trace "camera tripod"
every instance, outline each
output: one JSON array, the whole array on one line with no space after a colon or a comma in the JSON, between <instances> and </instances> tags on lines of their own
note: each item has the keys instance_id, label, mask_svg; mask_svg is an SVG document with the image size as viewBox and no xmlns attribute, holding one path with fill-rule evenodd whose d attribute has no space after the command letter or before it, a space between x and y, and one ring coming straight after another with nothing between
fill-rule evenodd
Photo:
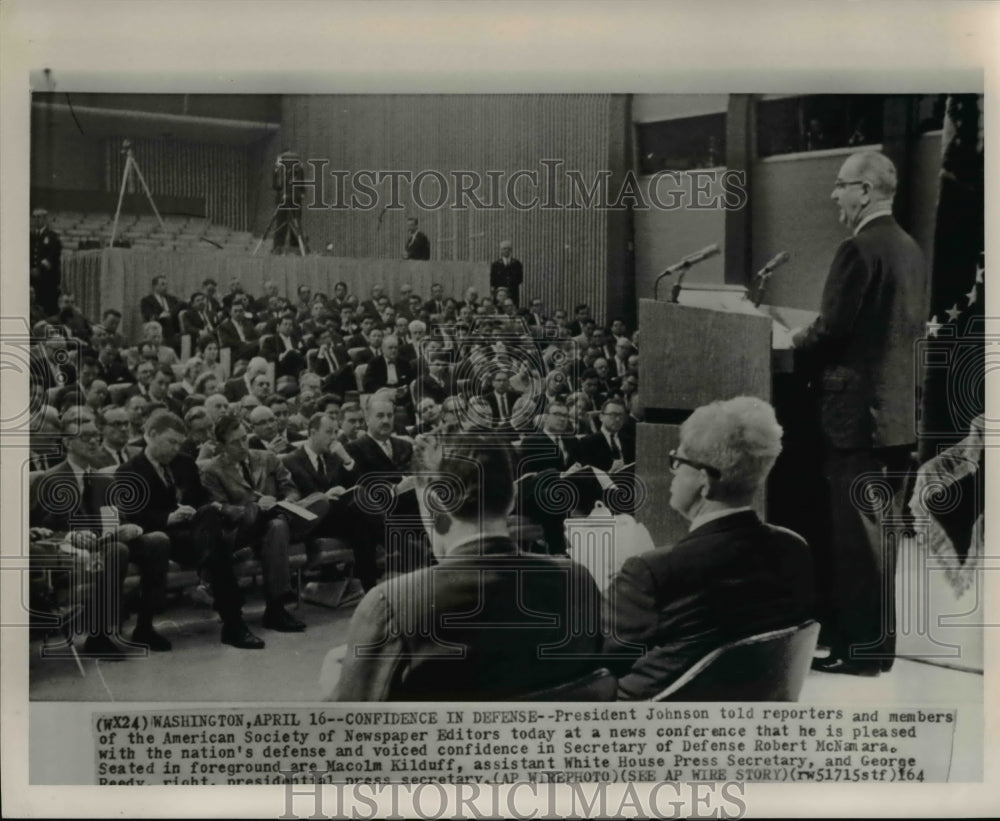
<instances>
[{"instance_id":1,"label":"camera tripod","mask_svg":"<svg viewBox=\"0 0 1000 821\"><path fill-rule=\"evenodd\" d=\"M156 206L149 188L134 157L130 140L124 139L122 145L122 153L126 156L126 160L109 245L113 248L124 197L129 182L130 174L134 171L154 213L159 223L161 230L165 228L163 220Z\"/></svg>"},{"instance_id":2,"label":"camera tripod","mask_svg":"<svg viewBox=\"0 0 1000 821\"><path fill-rule=\"evenodd\" d=\"M280 203L275 209L269 222L261 238L254 249L252 255L256 256L264 242L275 227L280 213L284 210L288 213L286 227L292 234L296 241L301 256L306 256L306 250L302 235L298 214L298 209L291 210L282 208Z\"/></svg>"}]
</instances>

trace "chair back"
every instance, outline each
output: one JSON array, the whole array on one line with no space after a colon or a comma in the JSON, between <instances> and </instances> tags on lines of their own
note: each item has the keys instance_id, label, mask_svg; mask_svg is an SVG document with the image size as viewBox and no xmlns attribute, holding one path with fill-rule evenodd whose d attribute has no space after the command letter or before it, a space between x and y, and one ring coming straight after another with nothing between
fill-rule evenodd
<instances>
[{"instance_id":1,"label":"chair back","mask_svg":"<svg viewBox=\"0 0 1000 821\"><path fill-rule=\"evenodd\" d=\"M796 701L810 666L820 630L819 622L811 620L799 625L756 635L735 641L709 653L668 687L651 700L656 701Z\"/></svg>"},{"instance_id":2,"label":"chair back","mask_svg":"<svg viewBox=\"0 0 1000 821\"><path fill-rule=\"evenodd\" d=\"M602 702L615 700L617 691L617 679L607 668L601 668L586 674L578 679L516 697L515 701L587 701Z\"/></svg>"}]
</instances>

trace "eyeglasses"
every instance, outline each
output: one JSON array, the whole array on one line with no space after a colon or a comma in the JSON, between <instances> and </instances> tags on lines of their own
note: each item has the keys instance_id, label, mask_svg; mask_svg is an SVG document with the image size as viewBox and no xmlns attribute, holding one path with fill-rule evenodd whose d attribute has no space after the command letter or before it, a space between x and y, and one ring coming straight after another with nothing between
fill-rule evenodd
<instances>
[{"instance_id":1,"label":"eyeglasses","mask_svg":"<svg viewBox=\"0 0 1000 821\"><path fill-rule=\"evenodd\" d=\"M851 185L861 185L868 184L868 180L854 180L844 181L837 179L834 184L834 188L838 190L842 190Z\"/></svg>"},{"instance_id":2,"label":"eyeglasses","mask_svg":"<svg viewBox=\"0 0 1000 821\"><path fill-rule=\"evenodd\" d=\"M671 450L669 454L671 471L676 472L681 465L687 465L697 470L703 470L711 476L717 479L721 477L721 471L715 467L677 455L676 450Z\"/></svg>"},{"instance_id":3,"label":"eyeglasses","mask_svg":"<svg viewBox=\"0 0 1000 821\"><path fill-rule=\"evenodd\" d=\"M130 423L126 420L120 420L118 421L109 421L104 424L109 427L128 427Z\"/></svg>"},{"instance_id":4,"label":"eyeglasses","mask_svg":"<svg viewBox=\"0 0 1000 821\"><path fill-rule=\"evenodd\" d=\"M100 441L101 437L99 433L80 433L75 437L79 440L85 443L91 444L96 443Z\"/></svg>"}]
</instances>

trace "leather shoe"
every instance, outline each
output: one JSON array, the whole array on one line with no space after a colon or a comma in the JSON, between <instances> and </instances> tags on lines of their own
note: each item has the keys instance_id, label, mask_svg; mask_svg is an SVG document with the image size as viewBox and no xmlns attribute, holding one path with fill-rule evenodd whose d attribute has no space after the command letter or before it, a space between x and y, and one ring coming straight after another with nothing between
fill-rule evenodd
<instances>
[{"instance_id":1,"label":"leather shoe","mask_svg":"<svg viewBox=\"0 0 1000 821\"><path fill-rule=\"evenodd\" d=\"M117 644L107 635L98 635L94 636L89 636L84 643L84 655L110 661L119 661L125 659L125 650Z\"/></svg>"},{"instance_id":2,"label":"leather shoe","mask_svg":"<svg viewBox=\"0 0 1000 821\"><path fill-rule=\"evenodd\" d=\"M819 659L814 659L811 664L811 669L822 672L855 675L869 677L879 676L880 670L879 664L853 662L832 656Z\"/></svg>"},{"instance_id":3,"label":"leather shoe","mask_svg":"<svg viewBox=\"0 0 1000 821\"><path fill-rule=\"evenodd\" d=\"M303 632L306 628L306 624L297 619L287 612L283 606L279 606L265 611L262 620L262 625L266 628L281 632Z\"/></svg>"},{"instance_id":4,"label":"leather shoe","mask_svg":"<svg viewBox=\"0 0 1000 821\"><path fill-rule=\"evenodd\" d=\"M150 650L156 652L166 652L171 650L172 646L171 642L152 628L141 630L137 628L133 632L131 636L131 641L136 644L147 645Z\"/></svg>"},{"instance_id":5,"label":"leather shoe","mask_svg":"<svg viewBox=\"0 0 1000 821\"><path fill-rule=\"evenodd\" d=\"M263 649L265 646L265 642L250 631L246 624L242 622L224 624L222 628L221 639L222 643L230 645L240 649Z\"/></svg>"}]
</instances>

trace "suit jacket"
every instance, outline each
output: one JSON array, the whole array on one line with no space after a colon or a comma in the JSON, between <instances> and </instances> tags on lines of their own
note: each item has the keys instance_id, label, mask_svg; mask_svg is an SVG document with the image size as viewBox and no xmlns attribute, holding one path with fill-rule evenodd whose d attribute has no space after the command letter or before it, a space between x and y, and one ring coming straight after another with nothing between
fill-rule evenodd
<instances>
[{"instance_id":1,"label":"suit jacket","mask_svg":"<svg viewBox=\"0 0 1000 821\"><path fill-rule=\"evenodd\" d=\"M319 355L319 349L313 349L306 355L311 370L323 379L323 389L342 395L347 391L356 389L356 381L354 375L353 365L345 347L339 346L332 352L335 360L332 364L325 358Z\"/></svg>"},{"instance_id":2,"label":"suit jacket","mask_svg":"<svg viewBox=\"0 0 1000 821\"><path fill-rule=\"evenodd\" d=\"M120 357L117 357L107 364L105 364L98 359L98 377L106 381L109 385L117 383L131 382L134 378Z\"/></svg>"},{"instance_id":3,"label":"suit jacket","mask_svg":"<svg viewBox=\"0 0 1000 821\"><path fill-rule=\"evenodd\" d=\"M357 461L352 471L347 471L339 457L330 453L324 454L325 471L321 473L315 469L304 447L300 447L283 456L282 460L300 493L304 496L319 492L324 493L331 488L337 486L350 487L356 483L358 467Z\"/></svg>"},{"instance_id":4,"label":"suit jacket","mask_svg":"<svg viewBox=\"0 0 1000 821\"><path fill-rule=\"evenodd\" d=\"M290 375L297 375L304 368L306 363L301 339L297 334L293 334L290 338L293 347L289 350L285 346L280 337L276 333L262 339L260 349L260 355L270 362L276 362L275 376Z\"/></svg>"},{"instance_id":5,"label":"suit jacket","mask_svg":"<svg viewBox=\"0 0 1000 821\"><path fill-rule=\"evenodd\" d=\"M201 476L205 488L213 500L228 504L243 504L256 501L260 496L269 495L279 500L298 501L301 497L287 468L274 453L264 450L248 450L249 468L252 484L248 484L239 467L218 456L203 464L201 468Z\"/></svg>"},{"instance_id":6,"label":"suit jacket","mask_svg":"<svg viewBox=\"0 0 1000 821\"><path fill-rule=\"evenodd\" d=\"M440 404L450 395L452 391L448 382L445 378L438 382L428 374L419 379L415 390L417 403L424 397L430 397Z\"/></svg>"},{"instance_id":7,"label":"suit jacket","mask_svg":"<svg viewBox=\"0 0 1000 821\"><path fill-rule=\"evenodd\" d=\"M523 437L518 452L518 474L555 470L561 472L565 470L578 460L576 455L578 440L571 436L565 436L561 437L566 453L565 457L558 447L546 433L529 433Z\"/></svg>"},{"instance_id":8,"label":"suit jacket","mask_svg":"<svg viewBox=\"0 0 1000 821\"><path fill-rule=\"evenodd\" d=\"M430 315L439 314L443 314L445 310L445 300L443 299L438 301L430 299L423 304L423 310L427 312Z\"/></svg>"},{"instance_id":9,"label":"suit jacket","mask_svg":"<svg viewBox=\"0 0 1000 821\"><path fill-rule=\"evenodd\" d=\"M412 236L408 238L405 247L405 258L412 260L430 260L430 246L428 238L422 232L418 230Z\"/></svg>"},{"instance_id":10,"label":"suit jacket","mask_svg":"<svg viewBox=\"0 0 1000 821\"><path fill-rule=\"evenodd\" d=\"M608 662L619 674L619 699L650 699L703 656L726 643L755 634L800 623L814 616L814 586L812 553L804 540L792 531L762 523L754 512L745 510L703 524L669 548L659 548L627 560L612 582L611 595L605 598L605 651L622 654L623 648L640 655Z\"/></svg>"},{"instance_id":11,"label":"suit jacket","mask_svg":"<svg viewBox=\"0 0 1000 821\"><path fill-rule=\"evenodd\" d=\"M408 441L394 436L390 437L393 455L391 460L373 438L366 434L347 446L347 451L356 464L359 478L371 473L378 472L390 474L387 478L395 477L396 482L409 472L414 448Z\"/></svg>"},{"instance_id":12,"label":"suit jacket","mask_svg":"<svg viewBox=\"0 0 1000 821\"><path fill-rule=\"evenodd\" d=\"M115 458L102 444L99 448L96 456L94 460L94 468L97 469L121 464ZM126 463L140 452L139 448L127 444L120 449L125 458Z\"/></svg>"},{"instance_id":13,"label":"suit jacket","mask_svg":"<svg viewBox=\"0 0 1000 821\"><path fill-rule=\"evenodd\" d=\"M506 416L502 414L498 398L496 393L492 391L483 397L490 406L493 422L495 427L509 427L511 418L514 410L514 404L521 395L520 393L513 391L508 391L506 395L508 412Z\"/></svg>"},{"instance_id":14,"label":"suit jacket","mask_svg":"<svg viewBox=\"0 0 1000 821\"><path fill-rule=\"evenodd\" d=\"M68 461L64 459L29 483L29 521L32 526L44 527L63 534L72 530L100 531L99 515L101 506L108 504L108 491L113 477L92 471L92 480L86 499Z\"/></svg>"},{"instance_id":15,"label":"suit jacket","mask_svg":"<svg viewBox=\"0 0 1000 821\"><path fill-rule=\"evenodd\" d=\"M512 257L506 265L503 259L497 259L491 263L490 276L490 288L504 287L508 289L511 297L516 304L518 303L519 287L523 282L523 270L522 263Z\"/></svg>"},{"instance_id":16,"label":"suit jacket","mask_svg":"<svg viewBox=\"0 0 1000 821\"><path fill-rule=\"evenodd\" d=\"M114 473L114 485L118 487L117 494L124 498L143 499L145 504L120 507L120 511L125 519L141 526L145 532L156 531L168 531L167 518L181 503L198 508L210 502L211 498L203 486L194 459L179 453L169 465L174 484L173 493L163 481L143 450L123 465Z\"/></svg>"},{"instance_id":17,"label":"suit jacket","mask_svg":"<svg viewBox=\"0 0 1000 821\"><path fill-rule=\"evenodd\" d=\"M219 324L217 328L220 348L230 347L233 353L232 358L234 362L240 358L245 358L256 354L259 348L257 330L248 322L242 322L241 326L247 342L242 342L233 320L229 318Z\"/></svg>"},{"instance_id":18,"label":"suit jacket","mask_svg":"<svg viewBox=\"0 0 1000 821\"><path fill-rule=\"evenodd\" d=\"M162 325L164 338L168 339L177 332L177 316L182 304L177 298L169 294L164 296L170 316L165 318L160 316L164 309L155 295L150 294L140 299L140 311L143 322L156 321Z\"/></svg>"},{"instance_id":19,"label":"suit jacket","mask_svg":"<svg viewBox=\"0 0 1000 821\"><path fill-rule=\"evenodd\" d=\"M838 248L823 290L821 313L798 346L800 361L818 369L821 425L828 442L836 448L866 448L909 444L916 441L915 414L916 369L914 365L914 342L924 335L929 302L926 263L917 243L888 215L876 217Z\"/></svg>"},{"instance_id":20,"label":"suit jacket","mask_svg":"<svg viewBox=\"0 0 1000 821\"><path fill-rule=\"evenodd\" d=\"M585 436L578 441L577 452L578 461L584 465L589 465L608 472L611 468L614 460L611 448L603 432L599 432ZM624 428L617 434L621 447L623 464L628 464L635 461L635 440L627 434Z\"/></svg>"},{"instance_id":21,"label":"suit jacket","mask_svg":"<svg viewBox=\"0 0 1000 821\"><path fill-rule=\"evenodd\" d=\"M363 378L363 387L365 393L372 393L380 388L387 386L387 376L388 364L384 357L380 356L372 359L368 362L368 366ZM411 381L413 376L409 363L398 359L395 363L397 379L396 388L406 385Z\"/></svg>"},{"instance_id":22,"label":"suit jacket","mask_svg":"<svg viewBox=\"0 0 1000 821\"><path fill-rule=\"evenodd\" d=\"M178 319L181 334L190 334L195 341L204 330L210 333L215 333L217 327L212 315L212 308L206 307L204 316L191 307L179 311Z\"/></svg>"},{"instance_id":23,"label":"suit jacket","mask_svg":"<svg viewBox=\"0 0 1000 821\"><path fill-rule=\"evenodd\" d=\"M401 575L372 589L360 603L350 622L347 651L336 688L328 697L340 701L457 701L510 699L578 678L600 665L596 656L602 640L595 622L600 596L588 570L564 557L520 553L508 538L494 538L460 546L436 565ZM359 646L367 647L364 654L353 652Z\"/></svg>"}]
</instances>

